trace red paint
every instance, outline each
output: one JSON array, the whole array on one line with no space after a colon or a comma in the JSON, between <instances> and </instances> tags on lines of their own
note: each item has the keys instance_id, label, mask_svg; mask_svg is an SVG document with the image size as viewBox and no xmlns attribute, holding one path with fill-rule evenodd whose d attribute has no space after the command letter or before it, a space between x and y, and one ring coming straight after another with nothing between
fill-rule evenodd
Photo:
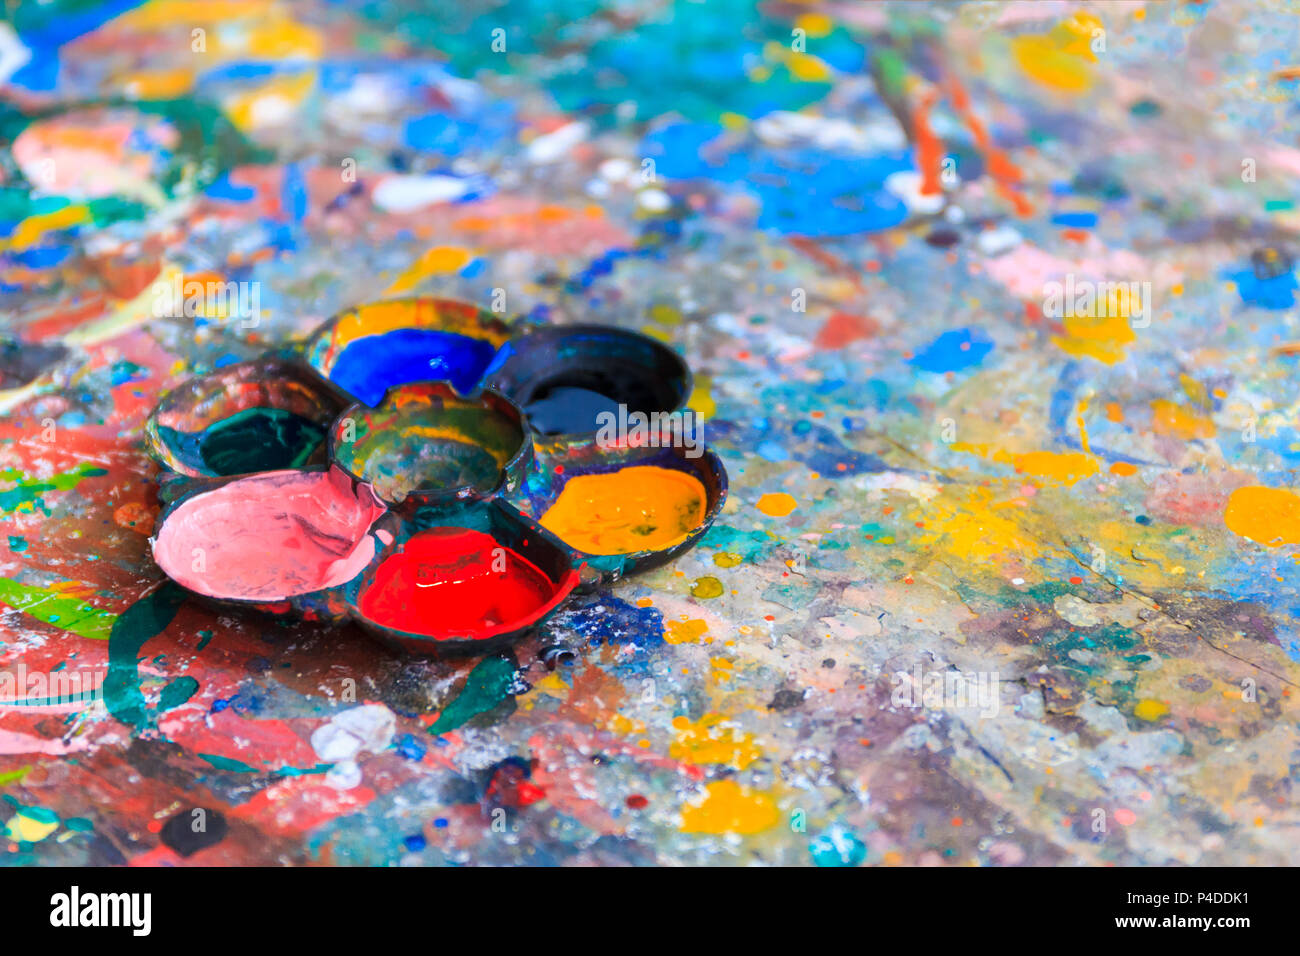
<instances>
[{"instance_id":1,"label":"red paint","mask_svg":"<svg viewBox=\"0 0 1300 956\"><path fill-rule=\"evenodd\" d=\"M480 640L527 626L555 606L577 584L577 573L570 571L558 585L524 557L504 547L487 534L465 528L447 527L422 531L412 537L377 569L373 580L360 596L360 610L375 623L404 632L427 635L439 640L454 638Z\"/></svg>"},{"instance_id":2,"label":"red paint","mask_svg":"<svg viewBox=\"0 0 1300 956\"><path fill-rule=\"evenodd\" d=\"M937 91L932 91L921 98L912 116L917 152L916 163L922 175L921 194L927 196L939 195L943 192L940 182L941 166L943 158L943 144L940 138L932 132L929 122L929 114L938 99Z\"/></svg>"},{"instance_id":3,"label":"red paint","mask_svg":"<svg viewBox=\"0 0 1300 956\"><path fill-rule=\"evenodd\" d=\"M642 795L638 794L634 794L626 797L626 804L629 808L637 810L645 808L648 804L648 799Z\"/></svg>"},{"instance_id":4,"label":"red paint","mask_svg":"<svg viewBox=\"0 0 1300 956\"><path fill-rule=\"evenodd\" d=\"M854 341L872 337L879 331L879 324L869 317L836 310L829 318L819 331L814 344L819 348L842 348Z\"/></svg>"}]
</instances>

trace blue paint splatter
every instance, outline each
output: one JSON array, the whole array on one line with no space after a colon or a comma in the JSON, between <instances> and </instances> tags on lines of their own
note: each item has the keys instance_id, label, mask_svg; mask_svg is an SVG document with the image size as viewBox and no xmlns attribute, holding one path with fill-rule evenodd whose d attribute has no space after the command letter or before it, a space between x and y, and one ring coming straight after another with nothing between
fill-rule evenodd
<instances>
[{"instance_id":1,"label":"blue paint splatter","mask_svg":"<svg viewBox=\"0 0 1300 956\"><path fill-rule=\"evenodd\" d=\"M993 348L994 344L981 329L962 328L944 332L920 353L910 360L911 364L923 370L938 373L963 370L980 364Z\"/></svg>"}]
</instances>

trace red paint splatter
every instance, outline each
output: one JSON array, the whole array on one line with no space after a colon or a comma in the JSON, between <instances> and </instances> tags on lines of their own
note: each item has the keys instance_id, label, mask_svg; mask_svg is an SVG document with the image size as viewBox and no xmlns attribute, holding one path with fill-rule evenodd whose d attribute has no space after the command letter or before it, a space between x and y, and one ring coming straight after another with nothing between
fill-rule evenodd
<instances>
[{"instance_id":1,"label":"red paint splatter","mask_svg":"<svg viewBox=\"0 0 1300 956\"><path fill-rule=\"evenodd\" d=\"M879 324L871 318L840 311L835 311L829 318L819 331L814 342L818 348L829 349L841 348L852 342L874 336L879 330Z\"/></svg>"}]
</instances>

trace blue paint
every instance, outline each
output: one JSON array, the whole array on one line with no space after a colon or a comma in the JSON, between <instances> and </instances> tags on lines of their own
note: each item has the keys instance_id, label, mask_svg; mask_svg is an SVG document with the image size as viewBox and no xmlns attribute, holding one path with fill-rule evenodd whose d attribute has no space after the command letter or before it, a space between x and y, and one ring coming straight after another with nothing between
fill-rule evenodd
<instances>
[{"instance_id":1,"label":"blue paint","mask_svg":"<svg viewBox=\"0 0 1300 956\"><path fill-rule=\"evenodd\" d=\"M241 186L233 183L228 173L222 173L205 191L205 195L210 198L227 201L243 203L252 200L256 194L256 190L250 186Z\"/></svg>"},{"instance_id":2,"label":"blue paint","mask_svg":"<svg viewBox=\"0 0 1300 956\"><path fill-rule=\"evenodd\" d=\"M993 348L993 343L981 329L961 328L943 333L920 353L910 360L911 364L923 370L938 373L963 370L980 364Z\"/></svg>"},{"instance_id":3,"label":"blue paint","mask_svg":"<svg viewBox=\"0 0 1300 956\"><path fill-rule=\"evenodd\" d=\"M883 188L886 178L893 173L915 169L908 151L885 152L869 156L837 155L814 149L780 149L754 155L733 151L720 156L710 144L724 134L721 125L705 123L678 123L653 132L642 144L643 155L654 160L657 174L672 179L705 179L731 184L756 194L761 204L757 228L808 236L840 236L884 230L903 222L909 214L905 202Z\"/></svg>"},{"instance_id":4,"label":"blue paint","mask_svg":"<svg viewBox=\"0 0 1300 956\"><path fill-rule=\"evenodd\" d=\"M366 404L376 407L389 387L411 382L445 380L462 394L468 394L475 389L496 353L496 347L484 340L434 329L397 329L386 333L356 339L345 348L330 372L331 380Z\"/></svg>"},{"instance_id":5,"label":"blue paint","mask_svg":"<svg viewBox=\"0 0 1300 956\"><path fill-rule=\"evenodd\" d=\"M1242 271L1228 274L1227 277L1236 284L1237 290L1243 303L1277 311L1288 309L1294 305L1297 282L1294 273L1289 272L1275 277L1261 279L1252 268Z\"/></svg>"},{"instance_id":6,"label":"blue paint","mask_svg":"<svg viewBox=\"0 0 1300 956\"><path fill-rule=\"evenodd\" d=\"M1065 228L1091 229L1097 225L1098 217L1096 213L1084 211L1071 211L1056 214L1052 218L1052 224Z\"/></svg>"}]
</instances>

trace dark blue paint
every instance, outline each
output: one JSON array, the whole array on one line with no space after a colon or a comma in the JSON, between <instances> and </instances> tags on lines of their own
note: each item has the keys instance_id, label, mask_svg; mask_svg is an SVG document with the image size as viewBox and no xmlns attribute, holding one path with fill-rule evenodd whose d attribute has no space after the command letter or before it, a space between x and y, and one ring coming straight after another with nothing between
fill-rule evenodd
<instances>
[{"instance_id":1,"label":"dark blue paint","mask_svg":"<svg viewBox=\"0 0 1300 956\"><path fill-rule=\"evenodd\" d=\"M417 381L449 381L457 391L466 395L474 390L496 353L496 347L487 341L444 331L428 329L397 329L386 333L357 339L346 347L330 371L331 380L366 404L377 407L389 387Z\"/></svg>"}]
</instances>

